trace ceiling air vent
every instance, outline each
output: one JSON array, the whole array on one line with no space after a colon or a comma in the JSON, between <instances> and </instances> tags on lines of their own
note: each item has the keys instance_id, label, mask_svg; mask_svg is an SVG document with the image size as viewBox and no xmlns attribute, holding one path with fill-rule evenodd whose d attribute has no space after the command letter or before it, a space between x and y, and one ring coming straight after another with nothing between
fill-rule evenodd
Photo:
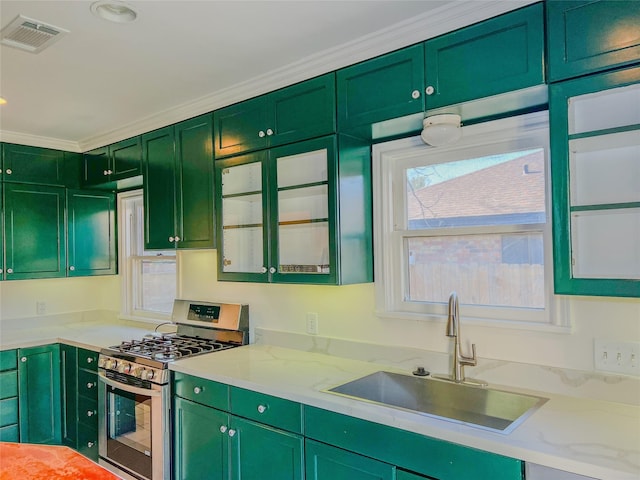
<instances>
[{"instance_id":1,"label":"ceiling air vent","mask_svg":"<svg viewBox=\"0 0 640 480\"><path fill-rule=\"evenodd\" d=\"M26 17L22 15L18 15L14 20L0 31L0 44L18 48L33 53L38 53L60 39L64 34L69 33L67 30L47 24L43 22Z\"/></svg>"}]
</instances>

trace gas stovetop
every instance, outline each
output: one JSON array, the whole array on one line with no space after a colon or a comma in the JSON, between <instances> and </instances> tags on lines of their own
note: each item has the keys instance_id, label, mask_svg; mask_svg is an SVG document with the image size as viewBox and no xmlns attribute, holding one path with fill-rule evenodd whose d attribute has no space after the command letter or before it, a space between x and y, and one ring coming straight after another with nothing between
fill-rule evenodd
<instances>
[{"instance_id":1,"label":"gas stovetop","mask_svg":"<svg viewBox=\"0 0 640 480\"><path fill-rule=\"evenodd\" d=\"M151 359L166 363L177 359L215 351L230 348L235 345L224 344L218 341L203 338L184 336L176 334L148 334L141 340L124 341L119 345L108 348L113 353L122 353L141 358Z\"/></svg>"}]
</instances>

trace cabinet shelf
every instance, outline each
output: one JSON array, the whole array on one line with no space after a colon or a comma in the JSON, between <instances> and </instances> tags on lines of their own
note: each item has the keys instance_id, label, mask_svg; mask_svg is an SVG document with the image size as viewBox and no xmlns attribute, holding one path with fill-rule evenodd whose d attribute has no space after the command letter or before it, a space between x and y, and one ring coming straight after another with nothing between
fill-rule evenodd
<instances>
[{"instance_id":1,"label":"cabinet shelf","mask_svg":"<svg viewBox=\"0 0 640 480\"><path fill-rule=\"evenodd\" d=\"M316 219L306 219L298 220L282 221L278 222L279 227L280 226L301 225L317 223L325 223L329 221L329 219L327 218L318 218Z\"/></svg>"},{"instance_id":2,"label":"cabinet shelf","mask_svg":"<svg viewBox=\"0 0 640 480\"><path fill-rule=\"evenodd\" d=\"M578 133L570 134L568 136L568 140L572 141L610 135L627 132L636 132L640 133L640 124L633 124L624 126L602 129L597 130ZM601 138L598 139L601 141Z\"/></svg>"},{"instance_id":3,"label":"cabinet shelf","mask_svg":"<svg viewBox=\"0 0 640 480\"><path fill-rule=\"evenodd\" d=\"M607 204L589 205L571 206L570 209L571 212L582 212L593 211L608 210L621 209L636 208L640 208L640 202L627 202L625 203Z\"/></svg>"}]
</instances>

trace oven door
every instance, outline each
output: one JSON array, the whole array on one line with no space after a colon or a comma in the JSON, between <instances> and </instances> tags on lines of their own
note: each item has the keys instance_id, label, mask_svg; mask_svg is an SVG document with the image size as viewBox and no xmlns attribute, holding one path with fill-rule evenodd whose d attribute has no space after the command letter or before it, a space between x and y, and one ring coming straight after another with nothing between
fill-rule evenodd
<instances>
[{"instance_id":1,"label":"oven door","mask_svg":"<svg viewBox=\"0 0 640 480\"><path fill-rule=\"evenodd\" d=\"M138 478L152 480L168 480L170 475L169 393L169 385L162 386L150 383L151 389L130 385L106 376L104 372L99 371L99 453L102 460Z\"/></svg>"}]
</instances>

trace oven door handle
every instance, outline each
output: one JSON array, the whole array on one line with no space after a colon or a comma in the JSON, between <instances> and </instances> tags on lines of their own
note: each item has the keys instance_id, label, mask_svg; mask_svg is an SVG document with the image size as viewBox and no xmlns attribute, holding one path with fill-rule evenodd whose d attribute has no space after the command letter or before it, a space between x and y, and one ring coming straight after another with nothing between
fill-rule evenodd
<instances>
[{"instance_id":1,"label":"oven door handle","mask_svg":"<svg viewBox=\"0 0 640 480\"><path fill-rule=\"evenodd\" d=\"M132 393L152 397L156 397L161 395L163 393L159 390L155 390L142 388L129 385L109 379L104 373L98 372L99 379L107 385L108 385L121 390Z\"/></svg>"}]
</instances>

